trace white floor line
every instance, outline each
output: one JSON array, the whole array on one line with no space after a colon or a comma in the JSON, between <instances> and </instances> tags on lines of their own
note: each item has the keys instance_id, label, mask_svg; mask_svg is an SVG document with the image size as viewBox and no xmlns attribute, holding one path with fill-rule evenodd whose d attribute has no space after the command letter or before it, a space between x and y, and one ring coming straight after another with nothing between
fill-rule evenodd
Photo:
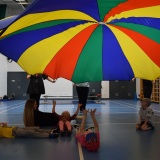
<instances>
[{"instance_id":1,"label":"white floor line","mask_svg":"<svg viewBox=\"0 0 160 160\"><path fill-rule=\"evenodd\" d=\"M82 149L82 148L79 142L78 143L78 148L80 160L84 160Z\"/></svg>"},{"instance_id":2,"label":"white floor line","mask_svg":"<svg viewBox=\"0 0 160 160\"><path fill-rule=\"evenodd\" d=\"M116 103L124 106L130 108L134 109L138 111L139 111L140 108L141 107L139 106L137 107L140 107L138 108L137 108L126 105L127 104L129 103L122 102L118 102L120 101L116 102L112 101L114 103ZM155 113L156 111L155 115L158 116L160 116L160 115L156 113L160 113L160 111L155 110L152 108ZM136 107L138 106L137 105L133 105L132 103L132 106L136 106ZM127 111L126 113L128 113Z\"/></svg>"},{"instance_id":3,"label":"white floor line","mask_svg":"<svg viewBox=\"0 0 160 160\"><path fill-rule=\"evenodd\" d=\"M130 106L132 105L128 106L128 104L123 102L111 101L111 102L122 105L128 108L133 108L131 109L139 110L140 109L140 105L139 108L132 107ZM132 103L133 106L137 106L135 105L133 105Z\"/></svg>"},{"instance_id":4,"label":"white floor line","mask_svg":"<svg viewBox=\"0 0 160 160\"><path fill-rule=\"evenodd\" d=\"M21 106L13 107L11 108L6 110L0 111L0 114L6 112L10 110L12 110L16 108L18 108L24 105L19 105Z\"/></svg>"},{"instance_id":5,"label":"white floor line","mask_svg":"<svg viewBox=\"0 0 160 160\"><path fill-rule=\"evenodd\" d=\"M23 104L24 106L25 102L17 102L19 103L8 104L4 104L6 105L2 104L3 107L10 107L14 106L21 105Z\"/></svg>"}]
</instances>

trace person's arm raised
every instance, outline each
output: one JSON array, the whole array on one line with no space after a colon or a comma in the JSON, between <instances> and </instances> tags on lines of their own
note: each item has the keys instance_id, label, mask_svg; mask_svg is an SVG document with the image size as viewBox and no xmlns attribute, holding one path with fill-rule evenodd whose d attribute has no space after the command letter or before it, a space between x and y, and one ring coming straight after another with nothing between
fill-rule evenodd
<instances>
[{"instance_id":1,"label":"person's arm raised","mask_svg":"<svg viewBox=\"0 0 160 160\"><path fill-rule=\"evenodd\" d=\"M85 128L86 120L88 111L87 110L83 110L83 114L84 114L81 124L79 130L81 131L79 132L84 132Z\"/></svg>"},{"instance_id":2,"label":"person's arm raised","mask_svg":"<svg viewBox=\"0 0 160 160\"><path fill-rule=\"evenodd\" d=\"M56 102L54 99L52 102L53 103L52 112L53 114L55 112Z\"/></svg>"},{"instance_id":3,"label":"person's arm raised","mask_svg":"<svg viewBox=\"0 0 160 160\"><path fill-rule=\"evenodd\" d=\"M95 132L99 132L99 127L98 122L95 116L96 109L92 110L92 108L89 112L91 116L92 120L94 124L94 128Z\"/></svg>"},{"instance_id":4,"label":"person's arm raised","mask_svg":"<svg viewBox=\"0 0 160 160\"><path fill-rule=\"evenodd\" d=\"M78 114L78 113L80 109L80 108L82 105L83 104L78 104L77 109L75 113L77 116Z\"/></svg>"}]
</instances>

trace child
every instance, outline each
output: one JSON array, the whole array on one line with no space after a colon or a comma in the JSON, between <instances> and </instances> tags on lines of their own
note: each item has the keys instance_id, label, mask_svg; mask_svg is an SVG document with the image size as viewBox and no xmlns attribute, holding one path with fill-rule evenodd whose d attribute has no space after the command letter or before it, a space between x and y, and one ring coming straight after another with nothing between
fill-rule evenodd
<instances>
[{"instance_id":1,"label":"child","mask_svg":"<svg viewBox=\"0 0 160 160\"><path fill-rule=\"evenodd\" d=\"M1 122L0 125L0 137L9 138L25 137L26 138L58 138L58 134L54 133L50 132L52 131L47 130L43 130L38 127L26 127L22 128L14 126L8 126L7 123L3 122Z\"/></svg>"},{"instance_id":2,"label":"child","mask_svg":"<svg viewBox=\"0 0 160 160\"><path fill-rule=\"evenodd\" d=\"M148 130L154 129L154 127L152 123L154 114L153 110L149 107L151 104L151 100L148 98L143 98L141 101L141 107L139 113L140 117L140 121L136 126L137 131L138 129L145 130L145 131Z\"/></svg>"},{"instance_id":3,"label":"child","mask_svg":"<svg viewBox=\"0 0 160 160\"><path fill-rule=\"evenodd\" d=\"M99 149L100 145L100 141L99 126L97 121L95 117L95 115L96 109L92 110L83 110L84 115L80 126L77 133L76 134L76 138L81 145L81 146L86 148L89 151L97 151ZM87 115L88 111L89 112L91 117L94 124L94 127L91 127L85 130L84 128L85 126ZM91 129L94 128L94 130Z\"/></svg>"},{"instance_id":4,"label":"child","mask_svg":"<svg viewBox=\"0 0 160 160\"><path fill-rule=\"evenodd\" d=\"M64 136L65 134L64 130L65 131L67 128L67 135L69 136L71 135L72 127L70 122L72 121L70 120L74 120L78 114L79 110L80 110L81 104L78 104L78 106L76 112L71 116L69 112L67 111L62 112L61 116L60 114L59 116L59 120L58 125L60 132L61 136ZM55 111L56 101L53 101L53 106L52 113L56 112Z\"/></svg>"}]
</instances>

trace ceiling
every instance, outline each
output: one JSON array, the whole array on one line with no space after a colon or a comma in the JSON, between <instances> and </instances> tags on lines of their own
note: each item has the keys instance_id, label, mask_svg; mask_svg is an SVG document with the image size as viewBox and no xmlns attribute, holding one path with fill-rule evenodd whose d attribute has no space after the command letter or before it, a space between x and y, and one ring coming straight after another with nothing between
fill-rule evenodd
<instances>
[{"instance_id":1,"label":"ceiling","mask_svg":"<svg viewBox=\"0 0 160 160\"><path fill-rule=\"evenodd\" d=\"M35 0L0 0L0 6L1 4L14 5L19 5L24 9L31 3Z\"/></svg>"},{"instance_id":2,"label":"ceiling","mask_svg":"<svg viewBox=\"0 0 160 160\"><path fill-rule=\"evenodd\" d=\"M7 4L6 15L6 17L13 16L13 15L17 15L23 12L28 5L34 1L35 0L0 0L0 5Z\"/></svg>"}]
</instances>

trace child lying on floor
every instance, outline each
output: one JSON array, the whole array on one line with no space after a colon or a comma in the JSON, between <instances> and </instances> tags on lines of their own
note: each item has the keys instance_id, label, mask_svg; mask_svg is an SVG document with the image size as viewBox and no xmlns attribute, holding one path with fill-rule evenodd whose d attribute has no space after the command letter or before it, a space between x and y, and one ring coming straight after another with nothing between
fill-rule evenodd
<instances>
[{"instance_id":1,"label":"child lying on floor","mask_svg":"<svg viewBox=\"0 0 160 160\"><path fill-rule=\"evenodd\" d=\"M71 122L73 119L74 121L77 116L79 111L82 104L78 104L77 109L73 115L69 115L71 114L67 111L64 111L60 114L62 115L59 115L56 113L59 117L58 127L60 131L61 136L64 136L66 134L69 136L71 136L72 129ZM55 113L56 101L53 101L53 104L52 113Z\"/></svg>"},{"instance_id":2,"label":"child lying on floor","mask_svg":"<svg viewBox=\"0 0 160 160\"><path fill-rule=\"evenodd\" d=\"M84 114L81 124L78 128L78 130L76 134L76 138L81 145L81 146L86 148L89 151L97 151L99 149L100 145L100 139L99 126L95 116L96 109L92 110L83 110L83 114ZM91 128L85 129L85 126L87 117L87 113L90 113L90 115L94 124L94 127L89 127ZM76 128L78 127L76 126L75 126ZM94 128L94 131L93 129Z\"/></svg>"},{"instance_id":3,"label":"child lying on floor","mask_svg":"<svg viewBox=\"0 0 160 160\"><path fill-rule=\"evenodd\" d=\"M16 138L20 137L31 138L58 138L58 134L56 133L52 133L52 131L48 130L41 129L38 127L23 127L25 128L14 126L8 126L6 122L0 122L0 137L9 138Z\"/></svg>"}]
</instances>

